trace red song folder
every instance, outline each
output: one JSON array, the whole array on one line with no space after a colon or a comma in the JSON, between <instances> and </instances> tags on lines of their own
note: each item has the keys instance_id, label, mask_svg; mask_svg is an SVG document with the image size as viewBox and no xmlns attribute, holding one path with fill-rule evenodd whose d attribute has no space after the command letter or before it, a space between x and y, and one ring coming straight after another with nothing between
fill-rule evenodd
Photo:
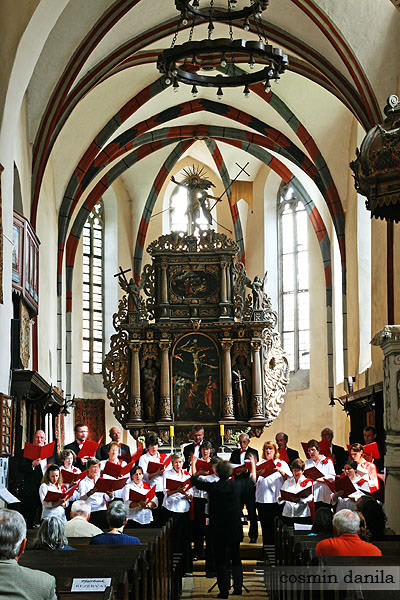
<instances>
[{"instance_id":1,"label":"red song folder","mask_svg":"<svg viewBox=\"0 0 400 600\"><path fill-rule=\"evenodd\" d=\"M43 446L39 446L32 444L28 442L25 443L24 452L24 457L29 459L33 461L39 459L41 460L49 458L54 455L54 449L55 443L54 441L50 443Z\"/></svg>"},{"instance_id":2,"label":"red song folder","mask_svg":"<svg viewBox=\"0 0 400 600\"><path fill-rule=\"evenodd\" d=\"M117 464L110 462L112 461L107 461L102 472L103 475L108 475L117 479L121 476L122 470L124 468L126 467L122 467L118 462Z\"/></svg>"},{"instance_id":3,"label":"red song folder","mask_svg":"<svg viewBox=\"0 0 400 600\"><path fill-rule=\"evenodd\" d=\"M157 472L161 467L164 471L168 465L171 463L172 454L166 455L160 454L161 462L159 462L149 461L147 468L147 473L151 474Z\"/></svg>"},{"instance_id":4,"label":"red song folder","mask_svg":"<svg viewBox=\"0 0 400 600\"><path fill-rule=\"evenodd\" d=\"M169 490L173 491L177 490L182 487L185 491L192 487L190 483L190 477L183 481L172 479L167 478L166 481L166 489Z\"/></svg>"},{"instance_id":5,"label":"red song folder","mask_svg":"<svg viewBox=\"0 0 400 600\"><path fill-rule=\"evenodd\" d=\"M264 478L269 476L276 472L276 468L275 464L273 460L268 460L260 465L256 465L256 474Z\"/></svg>"},{"instance_id":6,"label":"red song folder","mask_svg":"<svg viewBox=\"0 0 400 600\"><path fill-rule=\"evenodd\" d=\"M73 473L69 471L62 469L61 470L61 474L63 481L63 483L67 483L68 484L72 482L78 482L82 479L87 476L87 470L84 471L80 473Z\"/></svg>"},{"instance_id":7,"label":"red song folder","mask_svg":"<svg viewBox=\"0 0 400 600\"><path fill-rule=\"evenodd\" d=\"M198 473L200 471L207 471L208 474L213 474L213 470L209 462L207 462L201 459L197 459L196 464L196 473Z\"/></svg>"},{"instance_id":8,"label":"red song folder","mask_svg":"<svg viewBox=\"0 0 400 600\"><path fill-rule=\"evenodd\" d=\"M290 462L290 460L288 456L287 452L285 448L283 448L278 450L279 454L279 458L289 464Z\"/></svg>"},{"instance_id":9,"label":"red song folder","mask_svg":"<svg viewBox=\"0 0 400 600\"><path fill-rule=\"evenodd\" d=\"M79 484L77 484L73 486L66 492L57 492L49 490L46 495L44 499L45 502L52 502L57 501L63 499L64 501L70 498L78 487Z\"/></svg>"},{"instance_id":10,"label":"red song folder","mask_svg":"<svg viewBox=\"0 0 400 600\"><path fill-rule=\"evenodd\" d=\"M96 492L105 492L103 493L109 492L116 491L123 488L129 478L119 479L109 479L99 478L95 484L94 488Z\"/></svg>"},{"instance_id":11,"label":"red song folder","mask_svg":"<svg viewBox=\"0 0 400 600\"><path fill-rule=\"evenodd\" d=\"M232 465L232 474L236 475L246 471L247 470L249 470L251 463L251 461L249 460L245 460L243 464L235 466Z\"/></svg>"},{"instance_id":12,"label":"red song folder","mask_svg":"<svg viewBox=\"0 0 400 600\"><path fill-rule=\"evenodd\" d=\"M314 467L310 467L304 471L304 476L314 481L322 477L324 477L324 475L318 468Z\"/></svg>"},{"instance_id":13,"label":"red song folder","mask_svg":"<svg viewBox=\"0 0 400 600\"><path fill-rule=\"evenodd\" d=\"M374 459L379 459L380 455L377 443L376 442L372 442L363 446L364 454L370 456Z\"/></svg>"},{"instance_id":14,"label":"red song folder","mask_svg":"<svg viewBox=\"0 0 400 600\"><path fill-rule=\"evenodd\" d=\"M329 440L323 439L319 442L320 449L320 453L326 456L326 457L330 457L331 456L331 452Z\"/></svg>"},{"instance_id":15,"label":"red song folder","mask_svg":"<svg viewBox=\"0 0 400 600\"><path fill-rule=\"evenodd\" d=\"M77 456L81 459L83 458L87 458L94 457L98 448L100 444L97 442L86 440L83 445Z\"/></svg>"},{"instance_id":16,"label":"red song folder","mask_svg":"<svg viewBox=\"0 0 400 600\"><path fill-rule=\"evenodd\" d=\"M152 500L155 496L155 490L156 486L154 486L149 490L145 490L146 493L143 494L134 490L130 490L129 497L130 501L135 502L140 502L144 500L148 503L152 501Z\"/></svg>"},{"instance_id":17,"label":"red song folder","mask_svg":"<svg viewBox=\"0 0 400 600\"><path fill-rule=\"evenodd\" d=\"M308 452L308 448L307 443L303 442L301 442L302 447L306 457L306 459L309 459L310 457Z\"/></svg>"},{"instance_id":18,"label":"red song folder","mask_svg":"<svg viewBox=\"0 0 400 600\"><path fill-rule=\"evenodd\" d=\"M336 479L334 483L335 487L335 491L339 491L342 492L342 497L346 498L348 496L356 491L356 489L351 481L348 476L344 476L337 479Z\"/></svg>"},{"instance_id":19,"label":"red song folder","mask_svg":"<svg viewBox=\"0 0 400 600\"><path fill-rule=\"evenodd\" d=\"M297 502L299 499L304 498L312 494L312 486L309 486L297 493L288 492L282 489L281 489L280 493L280 497L284 500L286 501Z\"/></svg>"}]
</instances>

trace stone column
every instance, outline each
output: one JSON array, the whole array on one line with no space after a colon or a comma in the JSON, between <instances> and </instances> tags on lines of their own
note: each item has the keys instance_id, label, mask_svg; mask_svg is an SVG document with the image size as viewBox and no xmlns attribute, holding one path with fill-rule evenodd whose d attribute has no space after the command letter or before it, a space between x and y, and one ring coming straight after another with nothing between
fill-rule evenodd
<instances>
[{"instance_id":1,"label":"stone column","mask_svg":"<svg viewBox=\"0 0 400 600\"><path fill-rule=\"evenodd\" d=\"M161 289L160 300L161 304L167 304L168 302L168 292L167 271L167 266L164 262L161 265Z\"/></svg>"},{"instance_id":2,"label":"stone column","mask_svg":"<svg viewBox=\"0 0 400 600\"><path fill-rule=\"evenodd\" d=\"M158 342L161 352L161 365L160 388L160 421L171 421L172 419L171 413L172 413L171 407L170 386L169 352L171 346L171 342L167 340Z\"/></svg>"},{"instance_id":3,"label":"stone column","mask_svg":"<svg viewBox=\"0 0 400 600\"><path fill-rule=\"evenodd\" d=\"M260 358L261 340L251 340L252 356L252 391L251 414L251 420L265 420L265 417L263 413L262 386L261 360Z\"/></svg>"},{"instance_id":4,"label":"stone column","mask_svg":"<svg viewBox=\"0 0 400 600\"><path fill-rule=\"evenodd\" d=\"M383 368L384 425L386 433L386 453L384 463L386 470L385 495L385 512L388 518L388 526L398 532L400 531L400 513L398 509L398 499L400 495L400 325L388 325L376 334L371 343L376 346L380 346L384 354Z\"/></svg>"},{"instance_id":5,"label":"stone column","mask_svg":"<svg viewBox=\"0 0 400 600\"><path fill-rule=\"evenodd\" d=\"M226 263L221 263L221 280L220 278L221 286L221 303L226 304L227 300L227 291L226 270Z\"/></svg>"},{"instance_id":6,"label":"stone column","mask_svg":"<svg viewBox=\"0 0 400 600\"><path fill-rule=\"evenodd\" d=\"M169 320L168 294L167 266L167 263L161 263L159 273L160 277L159 298L159 319L162 321Z\"/></svg>"},{"instance_id":7,"label":"stone column","mask_svg":"<svg viewBox=\"0 0 400 600\"><path fill-rule=\"evenodd\" d=\"M228 264L225 270L226 274L226 281L227 295L227 299L229 303L233 302L231 286L231 269L229 264Z\"/></svg>"},{"instance_id":8,"label":"stone column","mask_svg":"<svg viewBox=\"0 0 400 600\"><path fill-rule=\"evenodd\" d=\"M140 368L139 355L141 344L138 342L133 342L129 344L131 352L131 389L130 416L130 420L138 422L142 421L142 406L140 394Z\"/></svg>"},{"instance_id":9,"label":"stone column","mask_svg":"<svg viewBox=\"0 0 400 600\"><path fill-rule=\"evenodd\" d=\"M223 370L223 399L222 420L234 420L232 385L232 372L230 351L233 344L231 340L222 340L221 345L223 352L223 362L222 366Z\"/></svg>"}]
</instances>

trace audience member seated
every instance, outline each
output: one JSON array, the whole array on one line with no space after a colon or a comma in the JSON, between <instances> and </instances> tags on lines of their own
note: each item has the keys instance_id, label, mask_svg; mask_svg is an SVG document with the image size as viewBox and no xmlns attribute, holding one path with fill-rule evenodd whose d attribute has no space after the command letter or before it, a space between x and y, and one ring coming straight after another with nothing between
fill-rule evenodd
<instances>
[{"instance_id":1,"label":"audience member seated","mask_svg":"<svg viewBox=\"0 0 400 600\"><path fill-rule=\"evenodd\" d=\"M41 571L23 567L18 564L19 557L24 553L26 542L26 524L22 515L15 511L0 508L0 580L1 584L0 597L16 600L57 600L56 591L56 582L54 577Z\"/></svg>"},{"instance_id":2,"label":"audience member seated","mask_svg":"<svg viewBox=\"0 0 400 600\"><path fill-rule=\"evenodd\" d=\"M51 516L42 521L36 538L32 545L32 549L37 550L74 550L76 549L68 545L68 540L65 534L64 523L61 519L55 516Z\"/></svg>"},{"instance_id":3,"label":"audience member seated","mask_svg":"<svg viewBox=\"0 0 400 600\"><path fill-rule=\"evenodd\" d=\"M357 509L365 518L368 537L371 540L382 540L387 535L393 533L392 530L386 530L386 523L387 519L382 506L377 500L369 496L362 496L357 502Z\"/></svg>"},{"instance_id":4,"label":"audience member seated","mask_svg":"<svg viewBox=\"0 0 400 600\"><path fill-rule=\"evenodd\" d=\"M318 543L316 547L316 552L318 556L382 556L381 550L372 544L361 539L358 534L360 527L360 517L356 512L346 509L337 512L333 518L333 523L334 537L323 540Z\"/></svg>"},{"instance_id":5,"label":"audience member seated","mask_svg":"<svg viewBox=\"0 0 400 600\"><path fill-rule=\"evenodd\" d=\"M90 544L95 545L105 544L124 545L140 544L140 540L136 537L124 534L123 531L128 519L128 510L124 503L118 500L113 502L108 506L107 515L107 519L110 529L109 533L103 533L93 537L90 541Z\"/></svg>"},{"instance_id":6,"label":"audience member seated","mask_svg":"<svg viewBox=\"0 0 400 600\"><path fill-rule=\"evenodd\" d=\"M321 538L333 537L333 527L332 523L333 519L333 515L332 511L328 508L324 507L320 507L315 513L313 524L311 529L310 536L318 536Z\"/></svg>"},{"instance_id":7,"label":"audience member seated","mask_svg":"<svg viewBox=\"0 0 400 600\"><path fill-rule=\"evenodd\" d=\"M90 504L88 502L81 500L76 500L71 507L71 520L65 524L65 534L67 538L78 537L91 537L103 533L101 529L93 524L88 522L90 518L91 510Z\"/></svg>"}]
</instances>

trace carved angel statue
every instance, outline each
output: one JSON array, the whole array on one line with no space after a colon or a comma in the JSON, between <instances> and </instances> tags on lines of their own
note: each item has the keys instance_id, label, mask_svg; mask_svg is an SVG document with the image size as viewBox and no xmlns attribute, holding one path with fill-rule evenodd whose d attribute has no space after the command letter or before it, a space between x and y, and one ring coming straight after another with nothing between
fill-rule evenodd
<instances>
[{"instance_id":1,"label":"carved angel statue","mask_svg":"<svg viewBox=\"0 0 400 600\"><path fill-rule=\"evenodd\" d=\"M118 280L119 284L124 291L128 294L129 299L129 303L128 310L133 310L133 312L137 313L139 320L147 320L147 311L145 302L140 293L146 280L141 281L138 285L132 278L128 281L122 269L120 269L120 273L118 275Z\"/></svg>"},{"instance_id":2,"label":"carved angel statue","mask_svg":"<svg viewBox=\"0 0 400 600\"><path fill-rule=\"evenodd\" d=\"M253 313L256 311L262 310L267 307L268 298L264 291L264 287L266 280L267 274L267 270L264 275L262 281L259 276L255 276L255 277L252 283L250 279L246 278L246 284L252 291L252 299L253 303L252 307Z\"/></svg>"},{"instance_id":3,"label":"carved angel statue","mask_svg":"<svg viewBox=\"0 0 400 600\"><path fill-rule=\"evenodd\" d=\"M269 334L266 332L263 339L264 355L264 386L265 408L265 415L269 423L272 423L280 413L289 380L289 376L290 370L287 358L281 346L280 333L275 333Z\"/></svg>"},{"instance_id":4,"label":"carved angel statue","mask_svg":"<svg viewBox=\"0 0 400 600\"><path fill-rule=\"evenodd\" d=\"M202 211L209 224L213 221L208 200L212 199L219 200L219 198L208 194L207 190L216 186L204 176L205 172L203 168L199 169L194 166L184 169L185 176L180 183L172 176L171 179L176 185L187 189L188 205L185 213L188 217L188 235L192 235Z\"/></svg>"}]
</instances>

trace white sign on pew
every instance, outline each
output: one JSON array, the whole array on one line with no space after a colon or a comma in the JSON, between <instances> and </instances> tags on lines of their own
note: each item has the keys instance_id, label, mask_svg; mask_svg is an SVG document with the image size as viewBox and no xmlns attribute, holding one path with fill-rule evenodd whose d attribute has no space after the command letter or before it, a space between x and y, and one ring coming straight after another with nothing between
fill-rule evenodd
<instances>
[{"instance_id":1,"label":"white sign on pew","mask_svg":"<svg viewBox=\"0 0 400 600\"><path fill-rule=\"evenodd\" d=\"M101 592L105 591L107 587L111 585L111 578L74 578L72 583L71 592L96 592L100 591Z\"/></svg>"}]
</instances>

